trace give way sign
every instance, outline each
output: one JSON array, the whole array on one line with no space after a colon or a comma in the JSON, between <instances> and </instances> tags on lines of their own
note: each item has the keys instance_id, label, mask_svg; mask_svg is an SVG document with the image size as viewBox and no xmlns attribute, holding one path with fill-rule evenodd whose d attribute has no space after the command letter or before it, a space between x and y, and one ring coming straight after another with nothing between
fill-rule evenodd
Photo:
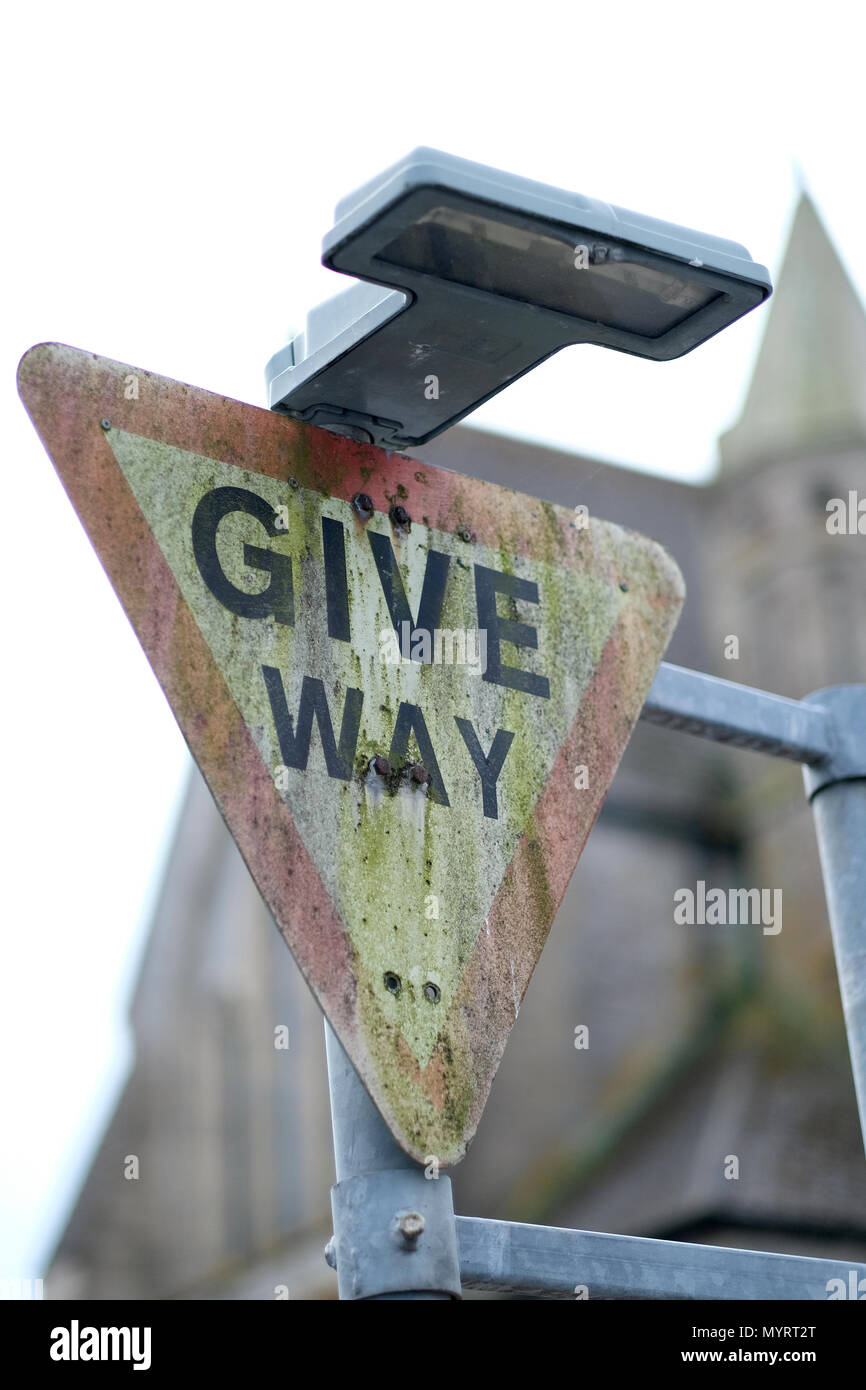
<instances>
[{"instance_id":1,"label":"give way sign","mask_svg":"<svg viewBox=\"0 0 866 1390\"><path fill-rule=\"evenodd\" d=\"M174 710L181 729L282 935L391 1131L418 1161L456 1162L473 1135L534 966L679 615L684 593L680 571L662 547L616 525L394 454L69 347L44 343L27 353L19 368L19 391Z\"/></svg>"}]
</instances>

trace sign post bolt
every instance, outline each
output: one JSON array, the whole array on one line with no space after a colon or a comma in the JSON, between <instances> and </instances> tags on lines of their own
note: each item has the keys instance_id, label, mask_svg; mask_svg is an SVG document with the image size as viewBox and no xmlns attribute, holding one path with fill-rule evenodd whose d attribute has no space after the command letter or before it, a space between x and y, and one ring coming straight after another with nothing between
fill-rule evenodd
<instances>
[{"instance_id":1,"label":"sign post bolt","mask_svg":"<svg viewBox=\"0 0 866 1390\"><path fill-rule=\"evenodd\" d=\"M407 1247L414 1249L417 1245L419 1239L425 1228L425 1220L422 1214L415 1212L403 1213L399 1221L399 1230Z\"/></svg>"}]
</instances>

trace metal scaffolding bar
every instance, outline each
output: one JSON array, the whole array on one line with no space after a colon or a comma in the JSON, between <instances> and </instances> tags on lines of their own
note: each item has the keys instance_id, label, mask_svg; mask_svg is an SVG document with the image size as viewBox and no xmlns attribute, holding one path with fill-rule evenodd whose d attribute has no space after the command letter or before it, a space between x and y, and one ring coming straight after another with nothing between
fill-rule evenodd
<instances>
[{"instance_id":1,"label":"metal scaffolding bar","mask_svg":"<svg viewBox=\"0 0 866 1390\"><path fill-rule=\"evenodd\" d=\"M662 662L640 717L644 720L715 741L803 763L807 794L812 804L862 1130L866 1146L866 685L834 686L797 701Z\"/></svg>"},{"instance_id":2,"label":"metal scaffolding bar","mask_svg":"<svg viewBox=\"0 0 866 1390\"><path fill-rule=\"evenodd\" d=\"M826 709L834 722L836 748L832 760L804 770L805 789L812 806L828 908L862 1133L866 1146L866 686L829 687L808 698Z\"/></svg>"},{"instance_id":3,"label":"metal scaffolding bar","mask_svg":"<svg viewBox=\"0 0 866 1390\"><path fill-rule=\"evenodd\" d=\"M793 700L667 663L662 662L640 716L645 721L737 747L746 748L809 765L819 764L833 753L833 725L827 711L822 706Z\"/></svg>"},{"instance_id":4,"label":"metal scaffolding bar","mask_svg":"<svg viewBox=\"0 0 866 1390\"><path fill-rule=\"evenodd\" d=\"M812 806L824 881L852 1068L864 1142L866 1147L866 781L839 781L826 787L813 799Z\"/></svg>"},{"instance_id":5,"label":"metal scaffolding bar","mask_svg":"<svg viewBox=\"0 0 866 1390\"><path fill-rule=\"evenodd\" d=\"M826 1301L833 1291L845 1298L866 1276L866 1265L805 1257L472 1218L457 1217L457 1226L463 1287L560 1299L747 1300Z\"/></svg>"}]
</instances>

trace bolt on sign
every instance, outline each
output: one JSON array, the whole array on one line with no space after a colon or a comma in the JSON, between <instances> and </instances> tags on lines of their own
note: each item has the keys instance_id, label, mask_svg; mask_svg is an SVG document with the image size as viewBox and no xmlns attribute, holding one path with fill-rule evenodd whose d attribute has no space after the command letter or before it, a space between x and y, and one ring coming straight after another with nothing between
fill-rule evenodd
<instances>
[{"instance_id":1,"label":"bolt on sign","mask_svg":"<svg viewBox=\"0 0 866 1390\"><path fill-rule=\"evenodd\" d=\"M33 347L19 366L20 394L153 666L193 754L285 940L383 1117L402 1147L416 1159L455 1163L473 1135L534 966L679 615L685 591L678 567L659 545L616 526L64 346Z\"/></svg>"}]
</instances>

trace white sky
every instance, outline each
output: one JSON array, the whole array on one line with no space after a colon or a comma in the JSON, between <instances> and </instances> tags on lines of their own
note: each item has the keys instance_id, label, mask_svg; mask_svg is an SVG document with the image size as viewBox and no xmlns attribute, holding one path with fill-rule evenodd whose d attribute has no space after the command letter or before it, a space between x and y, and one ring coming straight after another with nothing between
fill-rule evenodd
<instances>
[{"instance_id":1,"label":"white sky","mask_svg":"<svg viewBox=\"0 0 866 1390\"><path fill-rule=\"evenodd\" d=\"M612 9L570 4L336 4L47 2L5 12L6 61L1 91L6 206L0 392L4 439L5 772L0 1057L5 1138L0 1148L0 1275L38 1276L131 1058L125 1011L186 764L186 751L163 697L14 391L16 360L35 341L58 340L262 405L264 363L311 306L347 283L318 264L336 199L420 143L739 241L776 272L796 192L798 166L861 293L866 292L862 10L853 3L620 3ZM736 415L757 345L760 311L679 363L654 364L586 347L563 352L473 416L472 422L696 481L709 476L717 432Z\"/></svg>"}]
</instances>

